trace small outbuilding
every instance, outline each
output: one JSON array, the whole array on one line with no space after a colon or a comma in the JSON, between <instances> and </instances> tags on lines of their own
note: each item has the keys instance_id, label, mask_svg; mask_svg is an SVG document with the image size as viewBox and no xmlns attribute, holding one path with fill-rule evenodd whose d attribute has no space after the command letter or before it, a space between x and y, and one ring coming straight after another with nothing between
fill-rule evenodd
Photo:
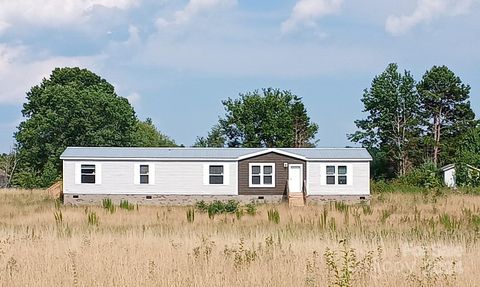
<instances>
[{"instance_id":1,"label":"small outbuilding","mask_svg":"<svg viewBox=\"0 0 480 287\"><path fill-rule=\"evenodd\" d=\"M451 188L455 188L457 187L456 178L456 169L455 164L449 164L441 168L445 185ZM480 168L478 168L468 164L465 164L466 167L468 172L468 176L472 178L473 177L477 177L480 173Z\"/></svg>"},{"instance_id":2,"label":"small outbuilding","mask_svg":"<svg viewBox=\"0 0 480 287\"><path fill-rule=\"evenodd\" d=\"M443 173L443 178L444 184L448 187L452 188L456 188L455 166L455 164L449 164L442 167L441 166L441 170Z\"/></svg>"},{"instance_id":3,"label":"small outbuilding","mask_svg":"<svg viewBox=\"0 0 480 287\"><path fill-rule=\"evenodd\" d=\"M164 204L192 204L200 200L208 201L233 199L243 202L257 201L266 202L277 202L287 199L291 202L296 201L295 205L303 205L306 201L347 199L360 200L368 199L370 195L370 163L372 159L367 150L362 148L131 148L109 147L68 147L61 156L63 163L63 188L64 202L72 204L99 203L105 198L109 198L115 202L126 199L130 202Z\"/></svg>"}]
</instances>

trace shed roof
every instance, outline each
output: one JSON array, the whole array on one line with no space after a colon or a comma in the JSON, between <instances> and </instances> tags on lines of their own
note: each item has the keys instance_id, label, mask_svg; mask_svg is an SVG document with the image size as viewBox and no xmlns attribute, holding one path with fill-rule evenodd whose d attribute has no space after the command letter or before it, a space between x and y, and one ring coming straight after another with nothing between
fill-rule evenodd
<instances>
[{"instance_id":1,"label":"shed roof","mask_svg":"<svg viewBox=\"0 0 480 287\"><path fill-rule=\"evenodd\" d=\"M194 159L198 160L205 159L212 159L235 160L269 152L276 152L313 160L363 160L368 161L373 160L366 149L362 148L269 148L171 148L148 148L114 147L68 147L61 155L60 159L186 159Z\"/></svg>"}]
</instances>

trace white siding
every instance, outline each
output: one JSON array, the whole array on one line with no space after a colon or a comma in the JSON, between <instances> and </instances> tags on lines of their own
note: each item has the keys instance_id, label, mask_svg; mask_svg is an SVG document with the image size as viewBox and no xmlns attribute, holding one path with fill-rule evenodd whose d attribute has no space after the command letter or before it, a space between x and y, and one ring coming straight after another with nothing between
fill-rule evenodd
<instances>
[{"instance_id":1,"label":"white siding","mask_svg":"<svg viewBox=\"0 0 480 287\"><path fill-rule=\"evenodd\" d=\"M369 162L307 162L307 195L365 195L370 194L370 171ZM343 165L347 166L347 185L326 185L326 165L334 165L336 166Z\"/></svg>"},{"instance_id":2,"label":"white siding","mask_svg":"<svg viewBox=\"0 0 480 287\"><path fill-rule=\"evenodd\" d=\"M444 182L446 186L451 187L451 188L456 187L455 174L455 168L452 168L445 171L444 172Z\"/></svg>"},{"instance_id":3,"label":"white siding","mask_svg":"<svg viewBox=\"0 0 480 287\"><path fill-rule=\"evenodd\" d=\"M206 161L190 162L176 162L168 161L146 162L116 161L109 161L95 162L100 171L100 184L79 184L75 182L77 170L78 162L69 160L64 160L63 165L64 193L95 194L130 194L134 193L145 194L195 194L218 195L234 195L238 194L237 173L237 162L221 162L225 167L224 171L225 173L223 185L214 185L204 184L204 168L205 164L217 164L219 163ZM149 164L153 165L151 176L154 176L154 184L142 185L133 183L136 174L134 167L138 164Z\"/></svg>"}]
</instances>

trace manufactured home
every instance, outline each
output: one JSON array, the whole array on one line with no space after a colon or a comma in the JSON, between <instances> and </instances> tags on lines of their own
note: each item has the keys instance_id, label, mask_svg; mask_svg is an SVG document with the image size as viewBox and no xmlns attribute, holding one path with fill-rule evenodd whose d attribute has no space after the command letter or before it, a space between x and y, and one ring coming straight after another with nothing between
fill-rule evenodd
<instances>
[{"instance_id":1,"label":"manufactured home","mask_svg":"<svg viewBox=\"0 0 480 287\"><path fill-rule=\"evenodd\" d=\"M364 200L370 197L370 163L372 159L367 150L362 148L132 148L110 147L68 147L61 156L63 163L63 184L64 202L68 204L93 204L101 202L105 198L109 198L116 202L126 199L130 202L160 204L193 204L198 201L224 200L233 199L243 202L257 201L264 202L279 202L286 199L297 205L302 205L306 202L343 199Z\"/></svg>"}]
</instances>

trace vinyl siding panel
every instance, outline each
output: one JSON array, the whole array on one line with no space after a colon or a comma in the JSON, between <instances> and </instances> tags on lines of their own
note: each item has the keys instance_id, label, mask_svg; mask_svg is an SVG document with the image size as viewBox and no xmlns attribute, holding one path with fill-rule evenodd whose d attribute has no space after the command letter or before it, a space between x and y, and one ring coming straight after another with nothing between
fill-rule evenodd
<instances>
[{"instance_id":1,"label":"vinyl siding panel","mask_svg":"<svg viewBox=\"0 0 480 287\"><path fill-rule=\"evenodd\" d=\"M97 161L93 163L100 163L101 169L101 184L76 184L76 165L83 162L69 160L64 160L63 165L64 189L64 193L95 194L130 194L134 193L145 194L186 194L199 195L203 194L208 195L237 195L237 162L210 162L206 161L184 162L162 161L139 162L137 161ZM225 172L229 174L224 175L224 185L212 185L204 184L204 170L205 164L225 165ZM155 184L134 184L134 168L136 164L153 164L154 168Z\"/></svg>"},{"instance_id":2,"label":"vinyl siding panel","mask_svg":"<svg viewBox=\"0 0 480 287\"><path fill-rule=\"evenodd\" d=\"M365 195L370 194L370 167L369 162L307 162L307 195ZM326 185L326 165L346 165L349 170L347 174L347 185Z\"/></svg>"},{"instance_id":3,"label":"vinyl siding panel","mask_svg":"<svg viewBox=\"0 0 480 287\"><path fill-rule=\"evenodd\" d=\"M238 188L240 195L284 195L286 191L286 187L288 179L288 168L284 167L284 163L293 164L302 164L304 172L304 179L306 174L306 166L305 161L272 152L270 153L254 157L239 161L238 168L239 169L238 176L239 187ZM275 187L249 187L249 167L250 163L275 163Z\"/></svg>"}]
</instances>

